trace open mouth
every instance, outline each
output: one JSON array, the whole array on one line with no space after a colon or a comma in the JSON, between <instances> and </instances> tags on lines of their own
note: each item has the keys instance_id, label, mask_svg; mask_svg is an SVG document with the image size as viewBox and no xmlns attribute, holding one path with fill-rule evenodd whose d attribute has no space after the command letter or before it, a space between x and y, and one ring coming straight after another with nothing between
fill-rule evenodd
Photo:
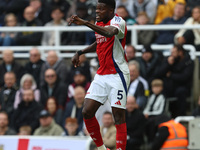
<instances>
[{"instance_id":1,"label":"open mouth","mask_svg":"<svg viewBox=\"0 0 200 150\"><path fill-rule=\"evenodd\" d=\"M96 15L96 19L99 20L100 18L100 16L98 15Z\"/></svg>"}]
</instances>

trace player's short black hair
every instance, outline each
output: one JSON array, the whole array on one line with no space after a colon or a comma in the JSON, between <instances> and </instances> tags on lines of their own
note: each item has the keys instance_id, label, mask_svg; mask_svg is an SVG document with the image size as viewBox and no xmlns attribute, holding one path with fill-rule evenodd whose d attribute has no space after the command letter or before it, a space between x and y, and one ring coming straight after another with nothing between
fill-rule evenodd
<instances>
[{"instance_id":1,"label":"player's short black hair","mask_svg":"<svg viewBox=\"0 0 200 150\"><path fill-rule=\"evenodd\" d=\"M116 5L116 4L115 0L98 0L99 3L103 3L109 6L114 9L115 9Z\"/></svg>"}]
</instances>

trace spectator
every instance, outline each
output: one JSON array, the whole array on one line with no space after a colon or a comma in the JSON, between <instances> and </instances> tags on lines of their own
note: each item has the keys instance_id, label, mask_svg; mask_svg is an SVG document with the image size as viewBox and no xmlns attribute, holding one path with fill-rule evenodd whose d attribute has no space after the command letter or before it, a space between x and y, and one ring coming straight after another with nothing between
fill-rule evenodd
<instances>
[{"instance_id":1,"label":"spectator","mask_svg":"<svg viewBox=\"0 0 200 150\"><path fill-rule=\"evenodd\" d=\"M96 119L97 117L97 121L98 121L100 126L104 125L103 124L102 122L103 114L106 112L112 112L112 109L109 101L106 101L103 106L102 104L97 111L95 115Z\"/></svg>"},{"instance_id":2,"label":"spectator","mask_svg":"<svg viewBox=\"0 0 200 150\"><path fill-rule=\"evenodd\" d=\"M135 18L134 13L134 12L133 8L134 10L133 6L134 2L133 0L116 0L116 8L118 8L120 6L125 6L125 7L127 10L131 18Z\"/></svg>"},{"instance_id":3,"label":"spectator","mask_svg":"<svg viewBox=\"0 0 200 150\"><path fill-rule=\"evenodd\" d=\"M32 75L28 74L24 74L21 79L20 82L20 87L18 91L16 92L14 104L14 109L17 109L19 104L22 100L23 98L23 94L24 90L31 89L32 89L34 93L34 97L37 102L40 102L40 91L41 90L37 89L37 87L36 83Z\"/></svg>"},{"instance_id":4,"label":"spectator","mask_svg":"<svg viewBox=\"0 0 200 150\"><path fill-rule=\"evenodd\" d=\"M64 132L62 128L57 124L55 122L51 115L49 114L47 110L42 110L40 113L40 127L35 130L34 135L45 136L59 136L63 134Z\"/></svg>"},{"instance_id":5,"label":"spectator","mask_svg":"<svg viewBox=\"0 0 200 150\"><path fill-rule=\"evenodd\" d=\"M77 86L74 91L74 99L70 100L67 104L65 109L63 121L63 125L64 127L66 118L70 117L72 118L76 118L78 121L78 125L79 125L78 129L78 133L80 131L82 131L83 125L83 117L82 112L84 100L86 92L85 91L83 87L79 86Z\"/></svg>"},{"instance_id":6,"label":"spectator","mask_svg":"<svg viewBox=\"0 0 200 150\"><path fill-rule=\"evenodd\" d=\"M146 118L148 118L163 114L165 111L165 107L166 101L165 97L162 92L163 92L163 81L159 79L154 79L151 84L152 88L153 94L151 94L147 102L147 104L143 112Z\"/></svg>"},{"instance_id":7,"label":"spectator","mask_svg":"<svg viewBox=\"0 0 200 150\"><path fill-rule=\"evenodd\" d=\"M123 5L119 5L116 9L116 14L123 18L126 22L127 25L132 25L136 23L135 17L134 19L130 17L129 13L125 6ZM127 31L126 44L132 43L131 42L131 31Z\"/></svg>"},{"instance_id":8,"label":"spectator","mask_svg":"<svg viewBox=\"0 0 200 150\"><path fill-rule=\"evenodd\" d=\"M162 93L163 89L163 84L162 80L158 79L154 79L151 84L152 88L153 94L151 94L147 102L147 104L143 112L145 117L146 117L147 121L146 126L146 134L149 142L151 143L153 141L155 134L156 131L154 129L154 123L158 116L164 114L165 110L165 105L166 101L165 97Z\"/></svg>"},{"instance_id":9,"label":"spectator","mask_svg":"<svg viewBox=\"0 0 200 150\"><path fill-rule=\"evenodd\" d=\"M185 0L166 0L168 1L163 0L159 0L158 3L158 5L155 19L154 24L160 24L163 20L164 19L168 17L172 17L174 12L174 8L177 3L181 3L185 5L186 4Z\"/></svg>"},{"instance_id":10,"label":"spectator","mask_svg":"<svg viewBox=\"0 0 200 150\"><path fill-rule=\"evenodd\" d=\"M34 97L34 93L32 89L26 89L28 90L24 90L23 95L23 99L20 103L18 107L14 112L13 117L11 121L12 123L12 127L18 132L19 132L19 128L23 125L29 125L31 127L32 131L33 132L39 125L38 118L39 120L39 112L41 111L41 107L39 103L36 102Z\"/></svg>"},{"instance_id":11,"label":"spectator","mask_svg":"<svg viewBox=\"0 0 200 150\"><path fill-rule=\"evenodd\" d=\"M4 24L4 18L6 14L11 13L15 14L17 17L20 23L23 21L23 14L24 8L28 6L28 0L1 0L0 3L0 26Z\"/></svg>"},{"instance_id":12,"label":"spectator","mask_svg":"<svg viewBox=\"0 0 200 150\"><path fill-rule=\"evenodd\" d=\"M70 3L68 1L64 0L52 0L50 1L50 5L52 8L56 7L60 7L60 8L64 14L64 18L66 18L66 16L70 8Z\"/></svg>"},{"instance_id":13,"label":"spectator","mask_svg":"<svg viewBox=\"0 0 200 150\"><path fill-rule=\"evenodd\" d=\"M17 90L16 83L16 77L14 73L12 72L7 72L6 74L5 72L4 79L5 84L4 87L1 89L0 94L0 108L1 112L2 110L6 112L7 112L9 120L12 118L13 113L14 109L13 104L14 106L15 95Z\"/></svg>"},{"instance_id":14,"label":"spectator","mask_svg":"<svg viewBox=\"0 0 200 150\"><path fill-rule=\"evenodd\" d=\"M175 120L171 120L167 117L162 115L158 118L156 125L157 129L157 132L152 144L151 143L150 150L171 149L178 149L187 150L188 145L187 134L186 128L181 124L174 121Z\"/></svg>"},{"instance_id":15,"label":"spectator","mask_svg":"<svg viewBox=\"0 0 200 150\"><path fill-rule=\"evenodd\" d=\"M16 37L16 44L19 45L40 45L41 43L42 33L38 32L29 32L23 31L25 32L19 32ZM42 26L42 25L41 21L36 18L35 15L35 11L33 7L29 6L25 8L24 12L24 16L25 20L22 24L22 26L32 27L35 26Z\"/></svg>"},{"instance_id":16,"label":"spectator","mask_svg":"<svg viewBox=\"0 0 200 150\"><path fill-rule=\"evenodd\" d=\"M185 16L185 4L181 3L177 3L174 8L174 12L172 17L168 17L163 20L160 24L160 25L175 24L183 24L185 22L187 18ZM170 30L172 31L168 30L167 31L161 30L163 31L158 31L158 35L155 41L156 44L170 44L174 43L174 37L177 32L176 30Z\"/></svg>"},{"instance_id":17,"label":"spectator","mask_svg":"<svg viewBox=\"0 0 200 150\"><path fill-rule=\"evenodd\" d=\"M73 0L72 4L71 5L70 9L67 15L67 19L69 22L69 17L70 19L71 15L76 14L77 10L80 5L85 5L87 10L88 10L88 15L94 18L95 18L96 7L97 1L95 0Z\"/></svg>"},{"instance_id":18,"label":"spectator","mask_svg":"<svg viewBox=\"0 0 200 150\"><path fill-rule=\"evenodd\" d=\"M8 114L6 112L2 111L0 113L0 135L16 135L16 132L12 129L9 127L9 123Z\"/></svg>"},{"instance_id":19,"label":"spectator","mask_svg":"<svg viewBox=\"0 0 200 150\"><path fill-rule=\"evenodd\" d=\"M200 96L199 96L197 108L194 109L192 113L192 115L196 117L200 117Z\"/></svg>"},{"instance_id":20,"label":"spectator","mask_svg":"<svg viewBox=\"0 0 200 150\"><path fill-rule=\"evenodd\" d=\"M61 127L62 125L63 110L60 108L59 107L58 102L55 97L49 97L47 100L46 105L46 109L54 119L56 123L60 125Z\"/></svg>"},{"instance_id":21,"label":"spectator","mask_svg":"<svg viewBox=\"0 0 200 150\"><path fill-rule=\"evenodd\" d=\"M67 99L67 94L66 89L68 89L68 86L60 80L55 71L56 70L51 69L47 69L45 72L45 83L41 88L41 103L42 103L44 107L47 102L47 99L52 96L56 98L59 105L60 106L58 107L63 109L63 105L64 107Z\"/></svg>"},{"instance_id":22,"label":"spectator","mask_svg":"<svg viewBox=\"0 0 200 150\"><path fill-rule=\"evenodd\" d=\"M175 39L175 43L182 44L194 44L196 48L197 51L200 51L200 33L199 35L200 30L198 29L187 30L185 29L181 29L175 36L174 41ZM200 6L197 6L193 8L192 13L192 17L188 18L184 24L185 25L195 25L195 24L199 25L200 21Z\"/></svg>"},{"instance_id":23,"label":"spectator","mask_svg":"<svg viewBox=\"0 0 200 150\"><path fill-rule=\"evenodd\" d=\"M45 62L41 59L41 55L39 50L35 47L33 47L29 52L29 61L30 62L26 63L25 68L26 73L27 73L31 74L34 78L36 82L37 86L38 89L40 86L40 76L42 64Z\"/></svg>"},{"instance_id":24,"label":"spectator","mask_svg":"<svg viewBox=\"0 0 200 150\"><path fill-rule=\"evenodd\" d=\"M68 33L63 33L63 38L62 36L63 42L62 40L62 45L84 45L86 42L86 33L84 32L66 32ZM78 2L77 4L76 2L76 12L77 16L78 16L82 19L87 19L88 17L88 8L85 2L81 3L82 2ZM70 26L78 26L74 24L73 24Z\"/></svg>"},{"instance_id":25,"label":"spectator","mask_svg":"<svg viewBox=\"0 0 200 150\"><path fill-rule=\"evenodd\" d=\"M0 86L1 88L4 84L4 75L6 72L10 72L11 71L15 73L16 74L17 84L18 84L24 72L23 67L14 60L13 51L8 49L6 50L4 50L3 53L3 62L0 66Z\"/></svg>"},{"instance_id":26,"label":"spectator","mask_svg":"<svg viewBox=\"0 0 200 150\"><path fill-rule=\"evenodd\" d=\"M78 70L81 69L79 70L83 70L82 71L85 76L87 81L90 82L91 82L91 78L90 65L86 58L86 57L84 54L80 56L79 59L79 66ZM70 80L73 80L74 76L74 71L75 71L78 69L73 66L75 65L72 65L70 70L72 73L71 77L72 79Z\"/></svg>"},{"instance_id":27,"label":"spectator","mask_svg":"<svg viewBox=\"0 0 200 150\"><path fill-rule=\"evenodd\" d=\"M194 7L199 6L200 6L200 0L185 0L187 1L186 8L186 16L189 17L191 16L191 13Z\"/></svg>"},{"instance_id":28,"label":"spectator","mask_svg":"<svg viewBox=\"0 0 200 150\"><path fill-rule=\"evenodd\" d=\"M96 38L95 36L95 32L91 31L87 31L85 34L85 45L90 45L95 42ZM95 24L95 17L93 17L89 16L87 19L90 23Z\"/></svg>"},{"instance_id":29,"label":"spectator","mask_svg":"<svg viewBox=\"0 0 200 150\"><path fill-rule=\"evenodd\" d=\"M29 6L30 6L34 9L35 13L35 17L39 19L41 22L42 20L42 25L43 25L50 21L51 19L51 15L50 17L51 11L51 7L48 2L40 0L30 0Z\"/></svg>"},{"instance_id":30,"label":"spectator","mask_svg":"<svg viewBox=\"0 0 200 150\"><path fill-rule=\"evenodd\" d=\"M2 32L0 35L0 45L3 46L11 46L15 45L15 42L16 32ZM17 20L16 16L12 13L8 14L5 16L5 27L13 27L17 26Z\"/></svg>"},{"instance_id":31,"label":"spectator","mask_svg":"<svg viewBox=\"0 0 200 150\"><path fill-rule=\"evenodd\" d=\"M75 87L80 86L82 86L85 90L86 92L89 88L90 84L91 83L86 80L86 76L83 71L82 69L76 69L75 71L74 69L74 73L73 77L74 81L73 83L69 85L68 90L68 98L72 98L74 95L74 91Z\"/></svg>"},{"instance_id":32,"label":"spectator","mask_svg":"<svg viewBox=\"0 0 200 150\"><path fill-rule=\"evenodd\" d=\"M140 109L144 109L145 106L147 101L147 96L149 95L149 91L148 84L146 80L140 76L139 72L140 68L139 63L136 61L134 60L129 62L130 79L130 85L128 91L128 95L134 96L136 99L136 101Z\"/></svg>"},{"instance_id":33,"label":"spectator","mask_svg":"<svg viewBox=\"0 0 200 150\"><path fill-rule=\"evenodd\" d=\"M140 75L148 81L149 85L150 85L152 80L153 80L155 76L155 72L161 62L161 59L159 55L158 54L158 53L152 51L154 50L152 50L150 45L146 45L142 50L142 57L138 59L138 61L140 65Z\"/></svg>"},{"instance_id":34,"label":"spectator","mask_svg":"<svg viewBox=\"0 0 200 150\"><path fill-rule=\"evenodd\" d=\"M136 51L135 47L131 45L127 45L125 50L127 59L129 61L137 59L136 58Z\"/></svg>"},{"instance_id":35,"label":"spectator","mask_svg":"<svg viewBox=\"0 0 200 150\"><path fill-rule=\"evenodd\" d=\"M126 109L126 113L127 131L127 145L126 150L139 149L140 147L144 142L144 131L146 123L146 120L144 116L140 110L137 108L139 108L137 103L135 97L131 96L128 96L127 99Z\"/></svg>"},{"instance_id":36,"label":"spectator","mask_svg":"<svg viewBox=\"0 0 200 150\"><path fill-rule=\"evenodd\" d=\"M132 25L136 23L136 20L130 17L129 13L125 6L123 5L121 5L117 7L116 10L116 14L123 18L126 22L127 25Z\"/></svg>"},{"instance_id":37,"label":"spectator","mask_svg":"<svg viewBox=\"0 0 200 150\"><path fill-rule=\"evenodd\" d=\"M65 122L65 128L66 130L65 135L70 136L81 136L84 134L82 132L78 132L78 128L79 124L78 126L78 120L75 118L68 117Z\"/></svg>"},{"instance_id":38,"label":"spectator","mask_svg":"<svg viewBox=\"0 0 200 150\"><path fill-rule=\"evenodd\" d=\"M45 63L42 65L40 77L40 81L41 81L40 85L41 87L44 83L44 75L46 70L50 68L54 69L56 72L56 73L61 81L65 83L68 83L70 78L69 77L67 68L65 63L63 59L58 58L58 57L55 51L51 50L52 51L48 51L47 59Z\"/></svg>"},{"instance_id":39,"label":"spectator","mask_svg":"<svg viewBox=\"0 0 200 150\"><path fill-rule=\"evenodd\" d=\"M116 129L114 123L113 116L112 118L112 113L110 112L105 112L103 115L102 121L103 125L100 127L100 131L103 139L103 141L106 147L107 147L111 150L116 150Z\"/></svg>"},{"instance_id":40,"label":"spectator","mask_svg":"<svg viewBox=\"0 0 200 150\"><path fill-rule=\"evenodd\" d=\"M190 94L190 92L192 81L194 66L194 62L191 60L189 55L184 49L181 45L174 45L171 51L171 55L162 63L161 64L157 71L156 76L163 79L165 92L167 97L176 97L177 101L172 105L173 107L171 111L172 111L172 117L175 117L181 115L185 115L186 111L186 99Z\"/></svg>"},{"instance_id":41,"label":"spectator","mask_svg":"<svg viewBox=\"0 0 200 150\"><path fill-rule=\"evenodd\" d=\"M23 125L25 126L21 126L19 129L19 131L18 135L31 135L32 131L31 127L27 125Z\"/></svg>"},{"instance_id":42,"label":"spectator","mask_svg":"<svg viewBox=\"0 0 200 150\"><path fill-rule=\"evenodd\" d=\"M63 10L62 11L60 7L57 7L53 8L53 9L51 13L51 16L53 20L45 24L45 26L51 27L52 26L66 26L67 24L67 22L66 21L62 19L64 15ZM55 45L55 31L48 31L44 32L42 39L42 45L45 46L51 46Z\"/></svg>"},{"instance_id":43,"label":"spectator","mask_svg":"<svg viewBox=\"0 0 200 150\"><path fill-rule=\"evenodd\" d=\"M143 45L147 45L151 44L154 39L155 35L155 32L151 30L140 30L137 32L138 36L138 43ZM148 25L150 22L149 18L146 13L147 12L139 12L137 16L136 21L137 21L135 25Z\"/></svg>"},{"instance_id":44,"label":"spectator","mask_svg":"<svg viewBox=\"0 0 200 150\"><path fill-rule=\"evenodd\" d=\"M96 58L93 58L91 59L89 64L90 64L91 80L92 81L93 80L97 71L99 67L99 63L98 58L94 57ZM81 56L82 56L82 55L81 54ZM80 59L80 56L79 57Z\"/></svg>"},{"instance_id":45,"label":"spectator","mask_svg":"<svg viewBox=\"0 0 200 150\"><path fill-rule=\"evenodd\" d=\"M133 17L136 18L140 12L146 12L147 15L149 19L149 22L152 23L154 22L154 20L156 13L156 7L154 3L152 2L150 1L152 0L135 0L133 6Z\"/></svg>"}]
</instances>

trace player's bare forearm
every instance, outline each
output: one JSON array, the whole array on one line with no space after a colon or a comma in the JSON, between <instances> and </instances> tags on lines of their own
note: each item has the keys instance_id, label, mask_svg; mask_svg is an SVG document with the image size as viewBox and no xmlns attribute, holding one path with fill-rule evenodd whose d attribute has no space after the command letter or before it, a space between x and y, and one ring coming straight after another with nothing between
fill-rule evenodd
<instances>
[{"instance_id":1,"label":"player's bare forearm","mask_svg":"<svg viewBox=\"0 0 200 150\"><path fill-rule=\"evenodd\" d=\"M72 62L75 67L78 67L80 64L79 56L83 54L91 52L95 52L96 50L97 42L94 42L94 43L90 45L84 49L77 52L75 54L72 58Z\"/></svg>"},{"instance_id":2,"label":"player's bare forearm","mask_svg":"<svg viewBox=\"0 0 200 150\"><path fill-rule=\"evenodd\" d=\"M112 26L104 27L98 26L89 22L89 21L84 20L75 15L74 15L72 16L71 16L69 24L70 26L72 22L73 23L74 23L78 25L83 25L87 26L93 30L94 31L106 37L111 37L117 34L118 34L118 30L117 28Z\"/></svg>"},{"instance_id":3,"label":"player's bare forearm","mask_svg":"<svg viewBox=\"0 0 200 150\"><path fill-rule=\"evenodd\" d=\"M93 52L97 51L96 50L97 42L96 41L84 49L82 51L83 54Z\"/></svg>"},{"instance_id":4,"label":"player's bare forearm","mask_svg":"<svg viewBox=\"0 0 200 150\"><path fill-rule=\"evenodd\" d=\"M98 26L89 22L90 21L86 21L85 20L84 25L89 27L90 28L94 31L106 37L111 37L117 34L118 34L118 29L117 28L112 26L104 27Z\"/></svg>"}]
</instances>

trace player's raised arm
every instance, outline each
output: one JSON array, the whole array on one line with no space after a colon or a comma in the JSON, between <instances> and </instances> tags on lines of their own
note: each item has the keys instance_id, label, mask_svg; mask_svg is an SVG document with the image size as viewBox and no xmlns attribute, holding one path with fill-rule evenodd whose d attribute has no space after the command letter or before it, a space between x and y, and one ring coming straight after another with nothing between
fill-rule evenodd
<instances>
[{"instance_id":1,"label":"player's raised arm","mask_svg":"<svg viewBox=\"0 0 200 150\"><path fill-rule=\"evenodd\" d=\"M117 35L119 31L118 30L116 27L112 26L105 26L107 27L98 26L80 18L76 15L72 15L70 19L69 26L72 23L74 23L78 25L84 25L89 27L90 28L94 31L106 37L112 37L113 35ZM96 20L97 22L101 22L102 20L102 22L107 23L110 19L114 17L114 8L106 6L104 3L98 3L98 4L96 8ZM110 12L112 13L107 13Z\"/></svg>"},{"instance_id":2,"label":"player's raised arm","mask_svg":"<svg viewBox=\"0 0 200 150\"><path fill-rule=\"evenodd\" d=\"M83 54L91 52L95 52L96 50L97 43L95 40L95 42L84 49L76 52L75 54L72 58L72 62L74 66L74 67L78 67L80 62L79 60L79 56Z\"/></svg>"}]
</instances>

